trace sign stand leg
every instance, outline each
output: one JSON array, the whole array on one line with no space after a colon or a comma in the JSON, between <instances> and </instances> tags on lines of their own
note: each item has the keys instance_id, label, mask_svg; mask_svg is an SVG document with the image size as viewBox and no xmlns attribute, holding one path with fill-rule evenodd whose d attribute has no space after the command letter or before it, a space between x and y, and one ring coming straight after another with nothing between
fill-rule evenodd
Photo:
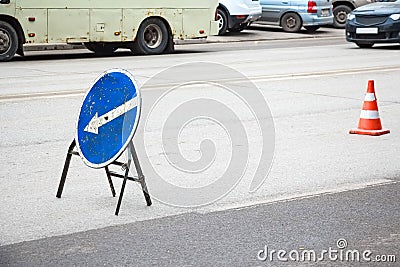
<instances>
[{"instance_id":1,"label":"sign stand leg","mask_svg":"<svg viewBox=\"0 0 400 267\"><path fill-rule=\"evenodd\" d=\"M114 215L118 215L120 209L125 188L127 180L134 181L140 183L146 202L147 206L151 206L152 202L150 197L142 170L139 161L137 154L132 141L128 145L128 162L126 163L120 162L116 160L109 165L121 166L124 171L124 175L117 172L111 171L107 165L105 168L106 174L113 197L117 196L116 195L115 189L112 181L112 177L122 178L123 182L119 196L117 207ZM78 152L74 150L76 146L75 138L70 145L67 154L59 185L56 197L61 199L61 197L71 161L72 155L76 155L80 156ZM137 173L137 177L129 176L129 171L131 167L132 161L133 161Z\"/></svg>"},{"instance_id":2,"label":"sign stand leg","mask_svg":"<svg viewBox=\"0 0 400 267\"><path fill-rule=\"evenodd\" d=\"M140 183L142 188L143 193L147 204L147 206L151 206L152 202L150 197L142 170L132 141L131 141L128 147L128 161L126 165L125 166L125 173L123 177L123 181L115 214L116 215L118 215L122 201L123 196L127 180L132 180ZM129 171L131 166L132 160L133 160L138 177L136 178L129 177Z\"/></svg>"},{"instance_id":3,"label":"sign stand leg","mask_svg":"<svg viewBox=\"0 0 400 267\"><path fill-rule=\"evenodd\" d=\"M68 149L68 150L65 162L60 181L58 189L56 196L57 198L61 198L61 197L68 172L72 156L72 155L76 155L79 156L79 153L76 151L74 151L76 144L75 138L70 145ZM111 178L110 172L107 166L106 169L106 173L110 187L113 197L117 196L116 195L114 187Z\"/></svg>"},{"instance_id":4,"label":"sign stand leg","mask_svg":"<svg viewBox=\"0 0 400 267\"><path fill-rule=\"evenodd\" d=\"M105 169L108 180L112 194L113 197L117 196L116 195L116 194L113 184L111 177L110 171L107 165L105 168Z\"/></svg>"},{"instance_id":5,"label":"sign stand leg","mask_svg":"<svg viewBox=\"0 0 400 267\"><path fill-rule=\"evenodd\" d=\"M68 149L67 155L64 166L61 178L56 196L57 198L61 198L62 193L66 179L68 171L72 156L74 154L74 149L76 145L75 138L70 145Z\"/></svg>"},{"instance_id":6,"label":"sign stand leg","mask_svg":"<svg viewBox=\"0 0 400 267\"><path fill-rule=\"evenodd\" d=\"M152 205L152 203L147 187L145 180L145 176L144 176L140 165L139 160L137 156L136 151L134 147L133 142L131 141L129 146L131 151L134 163L137 171L138 177L138 182L141 184L142 190L148 207Z\"/></svg>"},{"instance_id":7,"label":"sign stand leg","mask_svg":"<svg viewBox=\"0 0 400 267\"><path fill-rule=\"evenodd\" d=\"M129 171L131 163L131 159L129 159L125 169L125 174L123 178L123 181L119 197L117 207L115 212L115 216L116 215L118 216L120 208L122 201L123 196L126 184L127 178L128 180Z\"/></svg>"}]
</instances>

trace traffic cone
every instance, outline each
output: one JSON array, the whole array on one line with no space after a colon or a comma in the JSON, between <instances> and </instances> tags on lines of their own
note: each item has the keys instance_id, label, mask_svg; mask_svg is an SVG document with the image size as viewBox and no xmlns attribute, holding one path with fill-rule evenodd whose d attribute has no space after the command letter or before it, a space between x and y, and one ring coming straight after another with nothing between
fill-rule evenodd
<instances>
[{"instance_id":1,"label":"traffic cone","mask_svg":"<svg viewBox=\"0 0 400 267\"><path fill-rule=\"evenodd\" d=\"M352 134L370 135L377 136L385 134L390 133L390 130L382 129L381 121L379 115L378 106L374 86L374 80L369 80L368 83L367 93L366 93L360 117L358 128L350 130L349 133Z\"/></svg>"}]
</instances>

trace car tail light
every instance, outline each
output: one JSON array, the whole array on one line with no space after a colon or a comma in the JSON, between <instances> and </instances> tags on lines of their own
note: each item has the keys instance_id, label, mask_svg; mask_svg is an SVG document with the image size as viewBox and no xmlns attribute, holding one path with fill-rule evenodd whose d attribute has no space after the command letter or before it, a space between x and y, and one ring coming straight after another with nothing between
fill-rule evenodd
<instances>
[{"instance_id":1,"label":"car tail light","mask_svg":"<svg viewBox=\"0 0 400 267\"><path fill-rule=\"evenodd\" d=\"M246 15L236 15L236 18L239 19L245 19L246 17Z\"/></svg>"},{"instance_id":2,"label":"car tail light","mask_svg":"<svg viewBox=\"0 0 400 267\"><path fill-rule=\"evenodd\" d=\"M317 13L317 5L315 1L308 1L308 5L307 12L310 13Z\"/></svg>"},{"instance_id":3,"label":"car tail light","mask_svg":"<svg viewBox=\"0 0 400 267\"><path fill-rule=\"evenodd\" d=\"M216 9L215 12L215 21L218 21L218 9Z\"/></svg>"}]
</instances>

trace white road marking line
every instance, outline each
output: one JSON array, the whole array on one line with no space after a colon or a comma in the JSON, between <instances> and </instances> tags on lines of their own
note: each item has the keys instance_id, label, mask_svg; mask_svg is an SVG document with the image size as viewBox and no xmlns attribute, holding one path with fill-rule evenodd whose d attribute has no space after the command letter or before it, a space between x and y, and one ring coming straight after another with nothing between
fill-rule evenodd
<instances>
[{"instance_id":1,"label":"white road marking line","mask_svg":"<svg viewBox=\"0 0 400 267\"><path fill-rule=\"evenodd\" d=\"M254 82L264 82L273 81L290 80L305 79L323 77L332 76L351 75L363 73L387 72L400 70L400 65L396 65L392 66L384 66L360 68L341 70L330 70L318 72L287 74L269 75L253 76L249 76L248 79ZM0 102L5 102L19 100L28 100L46 98L50 98L67 97L83 95L88 89L78 89L74 90L55 91L47 92L28 93L18 94L0 95ZM167 89L180 85L179 83L170 83L148 86L144 83L142 88L146 91L154 90ZM222 83L227 82L232 83L243 82L245 79L223 79L213 82Z\"/></svg>"}]
</instances>

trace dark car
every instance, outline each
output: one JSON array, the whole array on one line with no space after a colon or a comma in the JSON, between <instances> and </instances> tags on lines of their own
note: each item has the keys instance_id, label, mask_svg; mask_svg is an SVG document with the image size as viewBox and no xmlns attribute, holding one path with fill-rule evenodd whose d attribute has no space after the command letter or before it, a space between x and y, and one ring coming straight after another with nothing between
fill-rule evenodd
<instances>
[{"instance_id":1,"label":"dark car","mask_svg":"<svg viewBox=\"0 0 400 267\"><path fill-rule=\"evenodd\" d=\"M400 43L400 0L385 1L366 5L356 9L348 15L346 26L346 41L357 43L355 44L362 48L370 48L376 43Z\"/></svg>"}]
</instances>

